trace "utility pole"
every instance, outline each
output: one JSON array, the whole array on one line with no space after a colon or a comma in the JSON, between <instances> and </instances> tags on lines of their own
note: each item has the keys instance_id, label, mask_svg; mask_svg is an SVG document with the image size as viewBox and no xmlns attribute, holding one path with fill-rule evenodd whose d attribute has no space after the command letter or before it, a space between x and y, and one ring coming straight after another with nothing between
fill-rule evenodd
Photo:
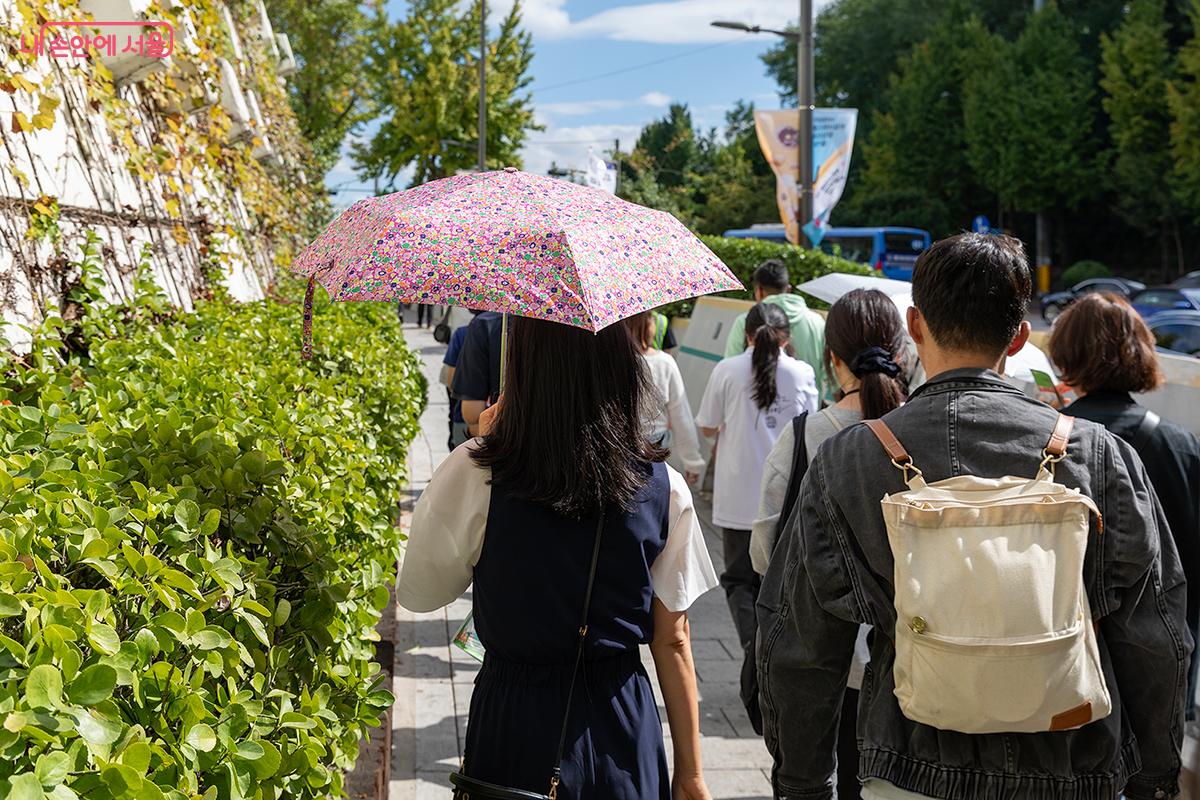
<instances>
[{"instance_id":1,"label":"utility pole","mask_svg":"<svg viewBox=\"0 0 1200 800\"><path fill-rule=\"evenodd\" d=\"M614 149L613 158L616 169L615 183L614 186L614 194L619 193L621 178L621 162L619 157L620 151L620 140L618 138L614 140Z\"/></svg>"},{"instance_id":2,"label":"utility pole","mask_svg":"<svg viewBox=\"0 0 1200 800\"><path fill-rule=\"evenodd\" d=\"M800 0L800 30L797 42L798 69L797 76L797 94L799 117L798 189L799 193L798 225L802 227L810 222L814 217L813 184L814 175L813 154L814 74L813 47L812 0Z\"/></svg>"},{"instance_id":3,"label":"utility pole","mask_svg":"<svg viewBox=\"0 0 1200 800\"><path fill-rule=\"evenodd\" d=\"M1036 270L1037 290L1044 293L1049 291L1050 287L1051 249L1049 220L1044 212L1038 212L1036 216ZM1044 0L1033 0L1033 9L1035 13L1042 11L1044 7Z\"/></svg>"},{"instance_id":4,"label":"utility pole","mask_svg":"<svg viewBox=\"0 0 1200 800\"><path fill-rule=\"evenodd\" d=\"M480 40L479 73L478 150L478 168L480 172L486 171L486 144L487 122L486 73L487 51L487 34L486 23L487 11L486 0L480 0Z\"/></svg>"}]
</instances>

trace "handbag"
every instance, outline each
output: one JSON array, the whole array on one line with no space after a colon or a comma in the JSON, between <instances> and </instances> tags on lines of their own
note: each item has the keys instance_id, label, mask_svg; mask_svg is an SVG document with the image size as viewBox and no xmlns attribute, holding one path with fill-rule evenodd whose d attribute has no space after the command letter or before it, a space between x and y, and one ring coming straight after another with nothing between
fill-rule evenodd
<instances>
[{"instance_id":1,"label":"handbag","mask_svg":"<svg viewBox=\"0 0 1200 800\"><path fill-rule=\"evenodd\" d=\"M452 306L447 306L446 310L441 319L436 325L433 330L433 336L436 341L442 344L448 344L451 338L452 333L449 322Z\"/></svg>"},{"instance_id":2,"label":"handbag","mask_svg":"<svg viewBox=\"0 0 1200 800\"><path fill-rule=\"evenodd\" d=\"M565 750L570 713L578 675L583 656L588 627L587 623L600 552L604 518L602 510L597 526L578 637L575 659L567 697L555 761L549 777L549 792L544 794L493 784L467 776L462 767L450 775L454 800L557 800L557 793L561 778L561 764Z\"/></svg>"}]
</instances>

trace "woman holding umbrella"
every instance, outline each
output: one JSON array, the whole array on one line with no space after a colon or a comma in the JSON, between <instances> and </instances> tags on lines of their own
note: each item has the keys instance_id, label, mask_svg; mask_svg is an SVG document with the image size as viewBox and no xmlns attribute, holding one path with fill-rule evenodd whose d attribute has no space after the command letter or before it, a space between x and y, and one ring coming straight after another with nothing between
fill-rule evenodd
<instances>
[{"instance_id":1,"label":"woman holding umbrella","mask_svg":"<svg viewBox=\"0 0 1200 800\"><path fill-rule=\"evenodd\" d=\"M449 604L473 584L474 629L487 651L472 698L463 767L450 778L460 798L545 798L569 800L704 800L709 797L701 771L696 683L686 609L716 582L685 479L664 463L667 453L647 440L640 420L651 394L636 345L620 320L648 309L708 293L745 288L713 253L671 215L629 203L599 190L508 169L443 179L394 195L365 199L346 210L297 259L292 268L310 279L305 305L304 357L311 357L313 288L320 283L334 300L420 300L485 309L514 315L501 382L501 401L481 418L485 435L456 449L438 469L415 509L397 593L404 607L423 612ZM638 655L641 643L651 645L672 733L675 768L670 780L654 695Z\"/></svg>"},{"instance_id":2,"label":"woman holding umbrella","mask_svg":"<svg viewBox=\"0 0 1200 800\"><path fill-rule=\"evenodd\" d=\"M416 506L397 594L401 606L427 612L452 602L473 582L474 623L487 652L472 698L462 773L474 779L530 791L546 791L560 734L556 721L567 718L558 798L699 799L709 797L701 772L696 681L690 649L687 609L696 598L717 584L684 477L663 463L667 453L647 440L640 413L654 398L640 365L638 348L623 324L609 326L597 334L545 321L517 318L512 322L503 402L484 417L485 435L454 451L438 470ZM670 781L655 700L637 648L648 642L655 661L674 744L674 780ZM578 690L571 689L580 608L584 607L592 553L598 550Z\"/></svg>"}]
</instances>

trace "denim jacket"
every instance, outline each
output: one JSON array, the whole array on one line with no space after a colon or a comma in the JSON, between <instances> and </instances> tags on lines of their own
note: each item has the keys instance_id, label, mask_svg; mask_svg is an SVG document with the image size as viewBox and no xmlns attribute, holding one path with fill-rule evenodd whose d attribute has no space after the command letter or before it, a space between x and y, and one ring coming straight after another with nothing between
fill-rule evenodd
<instances>
[{"instance_id":1,"label":"denim jacket","mask_svg":"<svg viewBox=\"0 0 1200 800\"><path fill-rule=\"evenodd\" d=\"M774 784L779 798L831 798L840 707L859 623L874 626L869 664L858 704L859 778L880 778L909 791L947 800L1110 800L1123 791L1130 800L1172 797L1177 791L1181 761L1183 704L1192 639L1185 620L1185 578L1161 508L1133 448L1092 422L1077 420L1065 459L1056 465L1056 480L1093 498L1103 517L1102 533L1094 520L1083 571L1093 615L1098 622L1102 667L1114 705L1110 715L1076 730L1048 733L971 735L924 726L903 717L894 694L894 564L878 499L904 489L903 476L865 425L846 429L823 445L805 475L800 497L772 559L759 600L759 672L766 741L775 759ZM936 376L884 419L930 483L957 475L1035 475L1058 412L1025 396L990 370L960 369Z\"/></svg>"}]
</instances>

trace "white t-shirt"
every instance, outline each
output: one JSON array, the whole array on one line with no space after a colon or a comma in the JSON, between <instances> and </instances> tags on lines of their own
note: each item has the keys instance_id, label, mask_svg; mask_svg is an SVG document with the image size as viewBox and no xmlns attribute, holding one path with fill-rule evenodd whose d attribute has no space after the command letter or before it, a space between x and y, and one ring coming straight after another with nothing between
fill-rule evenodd
<instances>
[{"instance_id":1,"label":"white t-shirt","mask_svg":"<svg viewBox=\"0 0 1200 800\"><path fill-rule=\"evenodd\" d=\"M681 373L675 359L668 354L659 350L651 349L641 355L651 381L658 395L657 402L652 408L654 413L643 419L646 434L657 440L668 431L668 422L673 435L670 448L677 453L688 471L698 473L702 472L705 462L699 451L699 442L694 420L691 413Z\"/></svg>"},{"instance_id":2,"label":"white t-shirt","mask_svg":"<svg viewBox=\"0 0 1200 800\"><path fill-rule=\"evenodd\" d=\"M761 410L755 403L752 358L754 348L748 348L744 353L721 361L714 369L709 379L696 421L702 427L720 429L714 481L713 524L726 528L750 530L757 517L760 485L766 460L778 436L800 412L817 410L818 398L814 370L808 364L781 353L776 368L777 398L769 409Z\"/></svg>"},{"instance_id":3,"label":"white t-shirt","mask_svg":"<svg viewBox=\"0 0 1200 800\"><path fill-rule=\"evenodd\" d=\"M397 603L412 612L434 611L457 599L469 586L483 547L491 493L490 470L477 466L470 454L480 440L476 439L457 448L440 464L415 506L397 588ZM665 546L650 567L653 592L671 612L685 611L699 597L719 583L705 544L686 479L667 465L670 482L669 529Z\"/></svg>"}]
</instances>

